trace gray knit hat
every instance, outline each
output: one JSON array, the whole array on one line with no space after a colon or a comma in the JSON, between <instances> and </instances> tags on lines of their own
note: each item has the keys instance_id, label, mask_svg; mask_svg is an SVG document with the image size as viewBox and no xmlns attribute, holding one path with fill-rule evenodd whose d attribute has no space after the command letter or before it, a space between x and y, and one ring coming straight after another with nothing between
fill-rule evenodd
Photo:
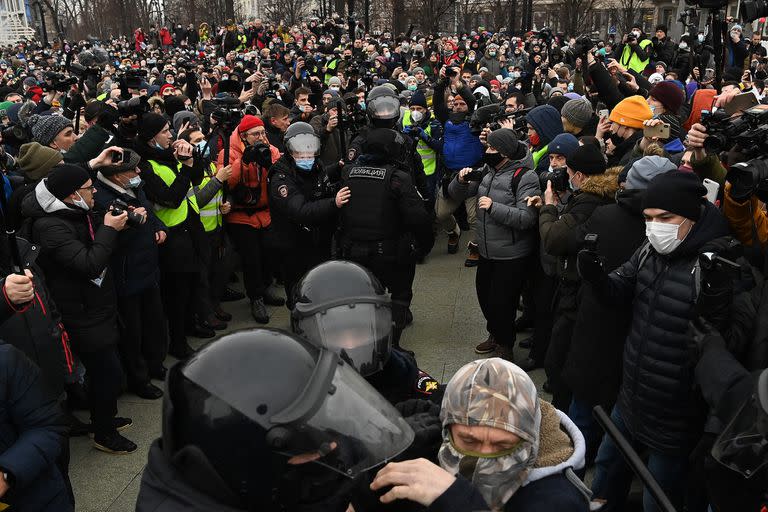
<instances>
[{"instance_id":1,"label":"gray knit hat","mask_svg":"<svg viewBox=\"0 0 768 512\"><path fill-rule=\"evenodd\" d=\"M44 146L49 146L60 132L68 127L72 127L72 121L61 115L55 114L51 115L32 115L29 119L27 123L31 129L32 135L32 139Z\"/></svg>"},{"instance_id":2,"label":"gray knit hat","mask_svg":"<svg viewBox=\"0 0 768 512\"><path fill-rule=\"evenodd\" d=\"M660 174L676 170L677 166L667 158L659 156L654 155L641 158L634 162L628 172L625 187L627 189L646 189L653 178Z\"/></svg>"},{"instance_id":3,"label":"gray knit hat","mask_svg":"<svg viewBox=\"0 0 768 512\"><path fill-rule=\"evenodd\" d=\"M566 102L562 108L560 113L562 117L578 128L582 128L589 123L593 115L593 110L591 104L586 99L573 99Z\"/></svg>"},{"instance_id":4,"label":"gray knit hat","mask_svg":"<svg viewBox=\"0 0 768 512\"><path fill-rule=\"evenodd\" d=\"M489 146L498 151L502 155L511 159L515 159L519 158L520 148L520 144L517 136L514 130L510 129L503 128L492 131L488 136L487 141Z\"/></svg>"}]
</instances>

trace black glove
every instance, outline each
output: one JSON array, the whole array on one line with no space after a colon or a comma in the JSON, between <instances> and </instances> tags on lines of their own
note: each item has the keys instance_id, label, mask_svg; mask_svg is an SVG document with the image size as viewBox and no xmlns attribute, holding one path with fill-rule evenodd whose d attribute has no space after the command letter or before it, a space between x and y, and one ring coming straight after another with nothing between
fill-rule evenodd
<instances>
[{"instance_id":1,"label":"black glove","mask_svg":"<svg viewBox=\"0 0 768 512\"><path fill-rule=\"evenodd\" d=\"M600 280L605 274L602 261L597 253L586 249L579 250L577 257L577 270L581 279L587 282L594 283Z\"/></svg>"},{"instance_id":2,"label":"black glove","mask_svg":"<svg viewBox=\"0 0 768 512\"><path fill-rule=\"evenodd\" d=\"M714 328L707 320L700 316L698 316L689 323L689 329L694 345L699 357L707 350L715 348L721 348L726 349L726 343L719 331Z\"/></svg>"},{"instance_id":3,"label":"black glove","mask_svg":"<svg viewBox=\"0 0 768 512\"><path fill-rule=\"evenodd\" d=\"M428 400L418 399L409 399L395 404L395 407L402 416L405 417L411 416L422 413L429 413L435 416L439 416L440 410L440 406Z\"/></svg>"},{"instance_id":4,"label":"black glove","mask_svg":"<svg viewBox=\"0 0 768 512\"><path fill-rule=\"evenodd\" d=\"M412 399L399 403L395 406L401 413L406 421L414 431L415 437L409 448L399 456L397 460L408 460L422 458L435 461L442 441L442 424L439 417L440 407L427 400Z\"/></svg>"}]
</instances>

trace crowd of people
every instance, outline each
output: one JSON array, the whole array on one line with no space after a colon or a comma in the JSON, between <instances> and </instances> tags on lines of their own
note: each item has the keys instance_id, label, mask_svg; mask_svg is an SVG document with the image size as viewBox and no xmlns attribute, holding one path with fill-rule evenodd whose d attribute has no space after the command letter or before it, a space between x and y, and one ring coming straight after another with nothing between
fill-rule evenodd
<instances>
[{"instance_id":1,"label":"crowd of people","mask_svg":"<svg viewBox=\"0 0 768 512\"><path fill-rule=\"evenodd\" d=\"M0 303L0 501L17 510L74 510L75 502L68 476L70 436L92 435L94 448L113 454L133 453L138 446L121 433L133 421L117 414L121 392L164 401L163 436L151 447L136 510L370 510L402 506L433 510L625 511L634 472L624 463L625 447L602 432L591 412L601 405L678 511L759 511L768 506L768 333L764 326L768 182L765 84L767 55L759 33L747 40L741 26L730 21L720 84L707 30L672 41L665 25L646 35L641 22L623 36L601 41L543 31L516 34L482 30L453 35L370 33L336 15L291 26L253 20L237 25L137 29L131 37L96 42L59 40L50 48L28 40L2 49L0 61L0 133L3 299ZM418 368L415 355L400 343L402 332L414 319L410 306L417 266L465 248L488 338L468 341L483 358L467 363L443 386ZM253 323L269 326L274 307L291 309L291 333L257 327L224 336L196 353L187 337L213 338L233 320L225 303L247 299ZM544 401L527 372L545 368ZM640 505L647 512L660 509L647 489ZM515 360L513 347L529 349L527 358ZM72 414L80 408L90 412L89 424ZM167 355L182 361L166 369ZM241 280L244 295L229 285Z\"/></svg>"}]
</instances>

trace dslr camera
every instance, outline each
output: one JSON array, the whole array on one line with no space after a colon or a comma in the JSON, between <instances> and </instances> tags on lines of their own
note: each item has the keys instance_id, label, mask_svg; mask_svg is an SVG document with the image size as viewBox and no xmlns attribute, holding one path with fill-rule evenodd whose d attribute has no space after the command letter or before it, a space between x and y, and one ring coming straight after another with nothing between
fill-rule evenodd
<instances>
[{"instance_id":1,"label":"dslr camera","mask_svg":"<svg viewBox=\"0 0 768 512\"><path fill-rule=\"evenodd\" d=\"M68 77L61 73L49 73L42 88L46 91L52 91L65 92L78 83L78 77Z\"/></svg>"},{"instance_id":2,"label":"dslr camera","mask_svg":"<svg viewBox=\"0 0 768 512\"><path fill-rule=\"evenodd\" d=\"M558 167L540 174L540 186L542 191L546 191L548 182L552 182L552 189L557 192L565 192L569 187L569 178L566 167Z\"/></svg>"},{"instance_id":3,"label":"dslr camera","mask_svg":"<svg viewBox=\"0 0 768 512\"><path fill-rule=\"evenodd\" d=\"M125 212L127 215L127 225L131 227L139 227L143 222L144 218L140 215L131 210L127 203L119 199L116 199L110 203L111 213L114 216L118 216Z\"/></svg>"},{"instance_id":4,"label":"dslr camera","mask_svg":"<svg viewBox=\"0 0 768 512\"><path fill-rule=\"evenodd\" d=\"M137 97L134 97L130 99L118 102L118 112L120 117L129 117L134 115L140 118L150 110L148 99L144 96Z\"/></svg>"}]
</instances>

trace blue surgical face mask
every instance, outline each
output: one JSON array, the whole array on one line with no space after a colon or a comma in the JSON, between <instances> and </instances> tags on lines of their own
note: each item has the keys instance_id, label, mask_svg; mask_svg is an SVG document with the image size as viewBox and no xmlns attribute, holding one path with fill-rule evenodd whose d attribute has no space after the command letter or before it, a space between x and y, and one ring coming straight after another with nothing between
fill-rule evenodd
<instances>
[{"instance_id":1,"label":"blue surgical face mask","mask_svg":"<svg viewBox=\"0 0 768 512\"><path fill-rule=\"evenodd\" d=\"M656 111L656 107L653 105L649 105L649 107L652 113L652 115L655 115Z\"/></svg>"},{"instance_id":2,"label":"blue surgical face mask","mask_svg":"<svg viewBox=\"0 0 768 512\"><path fill-rule=\"evenodd\" d=\"M140 176L136 176L129 178L129 179L126 185L128 189L135 189L137 188L141 185L142 181Z\"/></svg>"},{"instance_id":3,"label":"blue surgical face mask","mask_svg":"<svg viewBox=\"0 0 768 512\"><path fill-rule=\"evenodd\" d=\"M160 150L164 150L167 148L165 148L161 145L159 143L155 142L155 148L159 149Z\"/></svg>"},{"instance_id":4,"label":"blue surgical face mask","mask_svg":"<svg viewBox=\"0 0 768 512\"><path fill-rule=\"evenodd\" d=\"M196 144L197 147L201 153L204 158L208 158L210 155L210 145L206 140L202 140Z\"/></svg>"},{"instance_id":5,"label":"blue surgical face mask","mask_svg":"<svg viewBox=\"0 0 768 512\"><path fill-rule=\"evenodd\" d=\"M305 171L310 171L312 168L314 164L315 160L314 158L309 158L311 159L299 159L295 160L296 164L297 167Z\"/></svg>"},{"instance_id":6,"label":"blue surgical face mask","mask_svg":"<svg viewBox=\"0 0 768 512\"><path fill-rule=\"evenodd\" d=\"M366 104L365 102L361 102L359 103L361 110L365 111L366 109Z\"/></svg>"}]
</instances>

